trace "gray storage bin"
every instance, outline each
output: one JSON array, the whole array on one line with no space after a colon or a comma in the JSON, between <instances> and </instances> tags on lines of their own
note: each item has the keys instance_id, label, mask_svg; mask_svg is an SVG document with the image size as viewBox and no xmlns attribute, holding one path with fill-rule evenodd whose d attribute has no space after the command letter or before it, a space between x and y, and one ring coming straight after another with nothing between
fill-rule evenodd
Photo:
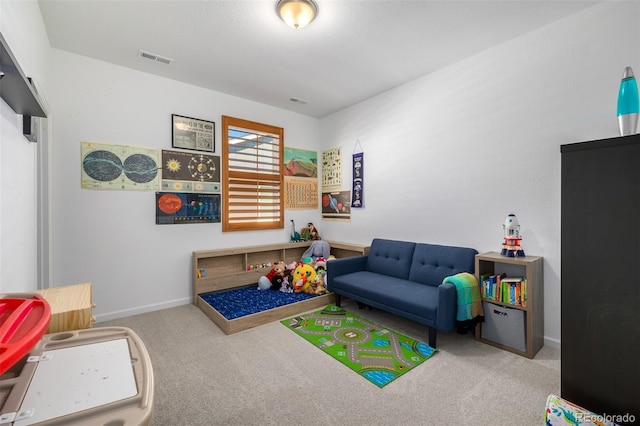
<instances>
[{"instance_id":1,"label":"gray storage bin","mask_svg":"<svg viewBox=\"0 0 640 426\"><path fill-rule=\"evenodd\" d=\"M526 352L525 312L520 309L506 307L483 301L484 317L484 322L481 327L481 338L504 345L523 352Z\"/></svg>"}]
</instances>

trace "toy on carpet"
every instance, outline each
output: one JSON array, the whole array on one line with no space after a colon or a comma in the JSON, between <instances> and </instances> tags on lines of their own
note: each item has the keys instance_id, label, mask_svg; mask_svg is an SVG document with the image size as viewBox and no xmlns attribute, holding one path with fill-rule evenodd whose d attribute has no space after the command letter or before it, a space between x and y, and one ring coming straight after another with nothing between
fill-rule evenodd
<instances>
[{"instance_id":1,"label":"toy on carpet","mask_svg":"<svg viewBox=\"0 0 640 426\"><path fill-rule=\"evenodd\" d=\"M293 275L293 286L295 292L303 292L309 286L316 276L315 268L309 264L299 264L296 268Z\"/></svg>"}]
</instances>

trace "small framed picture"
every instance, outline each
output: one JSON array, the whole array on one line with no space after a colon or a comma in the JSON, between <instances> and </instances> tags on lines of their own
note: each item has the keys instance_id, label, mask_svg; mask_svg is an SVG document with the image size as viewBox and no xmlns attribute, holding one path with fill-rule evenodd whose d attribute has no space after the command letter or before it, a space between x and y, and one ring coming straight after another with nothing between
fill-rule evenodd
<instances>
[{"instance_id":1,"label":"small framed picture","mask_svg":"<svg viewBox=\"0 0 640 426\"><path fill-rule=\"evenodd\" d=\"M176 148L211 152L215 152L215 123L208 121L172 114L172 147Z\"/></svg>"}]
</instances>

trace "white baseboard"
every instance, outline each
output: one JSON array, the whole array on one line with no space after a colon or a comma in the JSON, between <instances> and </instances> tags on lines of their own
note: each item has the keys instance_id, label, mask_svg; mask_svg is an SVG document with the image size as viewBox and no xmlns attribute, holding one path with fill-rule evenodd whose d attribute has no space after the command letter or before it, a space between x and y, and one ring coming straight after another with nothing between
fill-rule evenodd
<instances>
[{"instance_id":1,"label":"white baseboard","mask_svg":"<svg viewBox=\"0 0 640 426\"><path fill-rule=\"evenodd\" d=\"M131 316L175 307L192 303L192 298L184 298L171 301L138 307L131 309L96 315L96 323L108 321Z\"/></svg>"},{"instance_id":2,"label":"white baseboard","mask_svg":"<svg viewBox=\"0 0 640 426\"><path fill-rule=\"evenodd\" d=\"M544 346L560 350L561 348L561 341L558 339L552 338L545 336L544 339Z\"/></svg>"}]
</instances>

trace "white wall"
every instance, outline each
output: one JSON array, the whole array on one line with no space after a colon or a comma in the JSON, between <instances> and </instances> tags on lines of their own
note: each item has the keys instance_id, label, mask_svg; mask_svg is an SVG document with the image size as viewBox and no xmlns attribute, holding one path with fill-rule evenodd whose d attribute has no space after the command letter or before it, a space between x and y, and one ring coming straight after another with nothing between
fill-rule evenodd
<instances>
[{"instance_id":1,"label":"white wall","mask_svg":"<svg viewBox=\"0 0 640 426\"><path fill-rule=\"evenodd\" d=\"M324 226L324 238L334 239L344 236L354 243L368 243L374 236L473 247L480 251L499 251L502 240L502 224L508 213L515 213L520 220L525 253L544 257L546 343L558 346L560 337L560 144L617 136L616 108L619 84L625 66L632 66L640 76L640 4L633 2L611 2L590 9L494 48L325 118L321 122L321 142L324 149L342 145L344 177L348 181L351 175L351 154L358 138L365 154L365 209L352 209L352 222Z\"/></svg>"},{"instance_id":2,"label":"white wall","mask_svg":"<svg viewBox=\"0 0 640 426\"><path fill-rule=\"evenodd\" d=\"M15 113L4 100L0 100L0 279L0 292L30 291L37 288L37 170L37 155L38 145L30 142L22 135L22 116ZM46 93L47 63L48 59L49 45L38 4L34 1L4 1L0 2L0 30L24 73L35 80Z\"/></svg>"},{"instance_id":3,"label":"white wall","mask_svg":"<svg viewBox=\"0 0 640 426\"><path fill-rule=\"evenodd\" d=\"M56 285L93 282L96 316L102 320L191 302L191 251L289 241L289 230L221 233L221 224L155 225L155 192L89 190L81 188L81 140L166 149L171 149L171 113L214 121L216 125L216 153L221 153L221 115L228 115L275 125L285 128L285 146L315 150L319 143L319 120L151 75L62 51L53 48L52 61L56 84L49 96L49 102L57 114L54 132L52 181L53 191L53 276ZM285 220L295 219L298 225L311 221L318 222L319 216L316 210L286 211Z\"/></svg>"},{"instance_id":4,"label":"white wall","mask_svg":"<svg viewBox=\"0 0 640 426\"><path fill-rule=\"evenodd\" d=\"M196 250L286 241L289 230L222 234L219 224L155 226L153 192L97 191L80 189L80 141L87 140L170 149L170 114L175 113L216 121L218 147L220 115L231 115L285 127L286 146L320 150L342 145L344 160L344 189L349 189L350 155L358 138L365 151L365 209L354 211L351 223L321 222L317 211L287 211L287 220L314 221L324 238L368 244L374 236L470 246L482 251L498 250L502 240L501 225L507 213L516 213L521 221L526 253L545 256L545 333L548 345L560 340L560 144L618 135L615 114L618 87L623 68L629 65L640 75L640 4L633 2L607 2L318 121L310 118L52 49L43 49L42 22L33 9L36 2L2 2L2 30L28 74L41 79L54 115L52 137L53 285L92 281L97 315L102 320L190 302L190 253ZM34 199L34 149L19 136L17 118L2 104L1 182L2 290L32 290L35 279L34 215L8 204L8 196L22 190L29 202ZM52 59L45 69L34 57ZM4 242L18 234L24 238L12 244ZM27 173L27 179L16 179L18 169Z\"/></svg>"}]
</instances>

